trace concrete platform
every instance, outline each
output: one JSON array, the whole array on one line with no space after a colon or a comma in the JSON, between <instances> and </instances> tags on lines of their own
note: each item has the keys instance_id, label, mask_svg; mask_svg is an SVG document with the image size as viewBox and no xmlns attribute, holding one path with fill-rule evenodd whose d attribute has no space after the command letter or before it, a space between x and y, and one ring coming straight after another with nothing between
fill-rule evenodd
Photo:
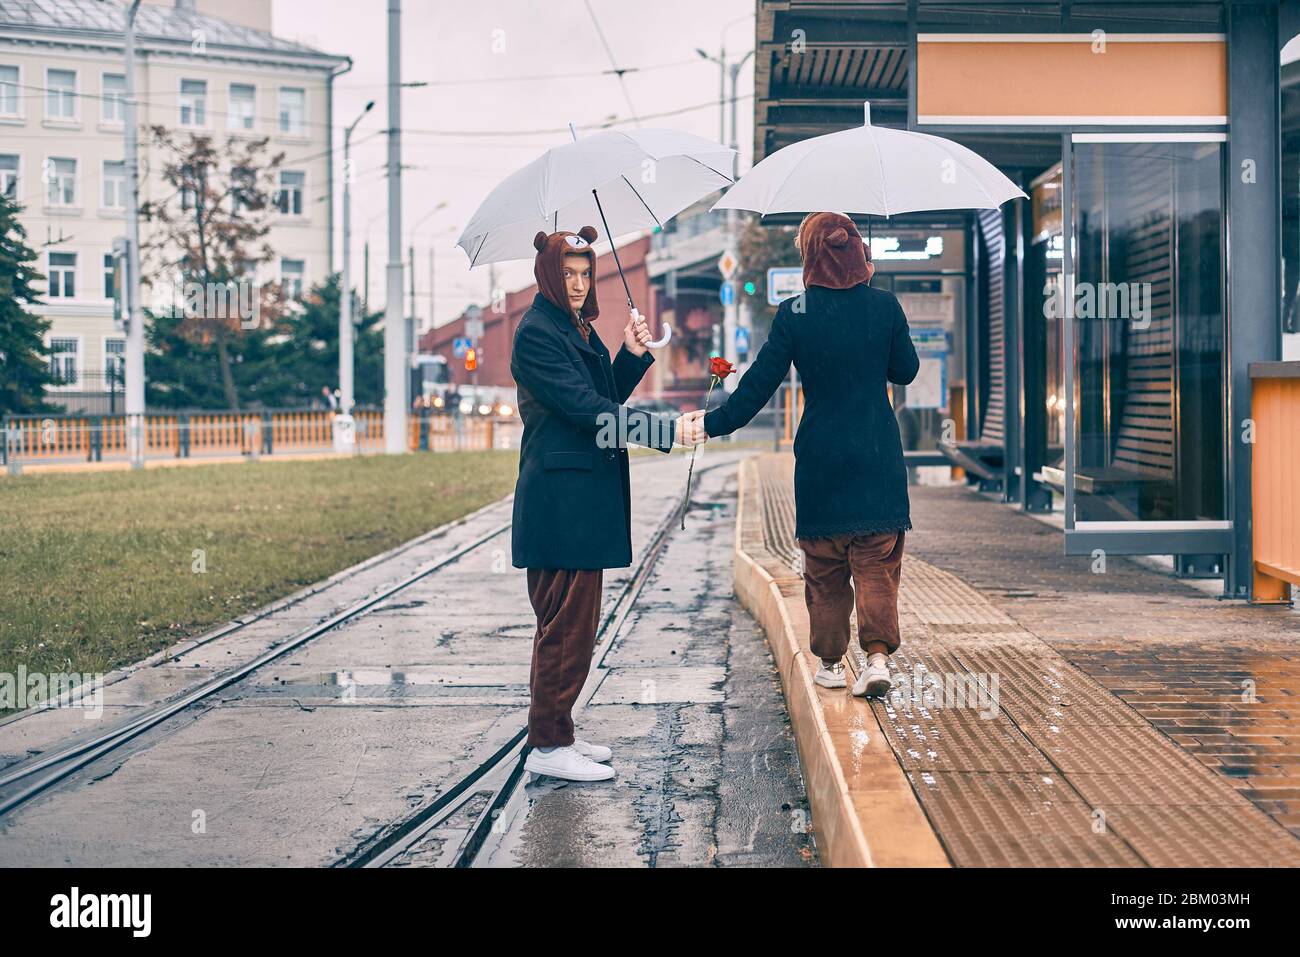
<instances>
[{"instance_id":1,"label":"concrete platform","mask_svg":"<svg viewBox=\"0 0 1300 957\"><path fill-rule=\"evenodd\" d=\"M1108 576L1092 575L1089 561L1063 557L1058 533L1021 513L959 488L912 488L914 532L909 531L899 599L903 646L891 661L895 689L874 703L816 686L793 529L792 458L770 454L744 463L735 568L736 593L762 625L777 657L808 787L819 853L829 865L1009 866L1298 866L1300 857L1294 817L1296 739L1300 714L1291 707L1300 635L1290 612L1213 601L1202 592L1129 561L1112 559ZM847 663L854 674L861 663L859 651Z\"/></svg>"}]
</instances>

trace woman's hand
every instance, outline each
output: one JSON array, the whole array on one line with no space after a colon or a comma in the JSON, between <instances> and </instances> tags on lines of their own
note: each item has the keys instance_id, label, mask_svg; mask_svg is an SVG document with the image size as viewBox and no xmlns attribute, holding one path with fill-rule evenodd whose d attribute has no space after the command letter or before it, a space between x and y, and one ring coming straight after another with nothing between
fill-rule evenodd
<instances>
[{"instance_id":1,"label":"woman's hand","mask_svg":"<svg viewBox=\"0 0 1300 957\"><path fill-rule=\"evenodd\" d=\"M624 346L629 352L638 357L644 356L648 350L648 344L651 340L648 324L643 316L635 308L631 311L629 319L624 331Z\"/></svg>"},{"instance_id":2,"label":"woman's hand","mask_svg":"<svg viewBox=\"0 0 1300 957\"><path fill-rule=\"evenodd\" d=\"M682 414L676 421L675 438L677 444L694 446L707 442L708 436L705 431L703 423L705 413L704 409Z\"/></svg>"}]
</instances>

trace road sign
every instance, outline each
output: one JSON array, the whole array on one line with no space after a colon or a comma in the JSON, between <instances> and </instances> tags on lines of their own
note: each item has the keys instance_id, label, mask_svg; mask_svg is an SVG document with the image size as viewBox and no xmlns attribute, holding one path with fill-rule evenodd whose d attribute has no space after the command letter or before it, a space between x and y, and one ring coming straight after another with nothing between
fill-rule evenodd
<instances>
[{"instance_id":1,"label":"road sign","mask_svg":"<svg viewBox=\"0 0 1300 957\"><path fill-rule=\"evenodd\" d=\"M947 388L947 372L949 345L947 331L941 327L913 326L908 330L920 362L918 372L912 383L907 386L906 405L914 409L945 409L948 403Z\"/></svg>"},{"instance_id":2,"label":"road sign","mask_svg":"<svg viewBox=\"0 0 1300 957\"><path fill-rule=\"evenodd\" d=\"M471 339L478 339L482 337L484 332L483 320L480 318L467 318L465 322L465 334Z\"/></svg>"},{"instance_id":3,"label":"road sign","mask_svg":"<svg viewBox=\"0 0 1300 957\"><path fill-rule=\"evenodd\" d=\"M721 284L719 291L719 295L720 301L723 306L728 306L734 304L736 296L736 292L734 284L728 281Z\"/></svg>"},{"instance_id":4,"label":"road sign","mask_svg":"<svg viewBox=\"0 0 1300 957\"><path fill-rule=\"evenodd\" d=\"M718 261L718 268L724 280L728 280L732 279L738 269L739 263L738 259L733 251L727 250L722 255Z\"/></svg>"},{"instance_id":5,"label":"road sign","mask_svg":"<svg viewBox=\"0 0 1300 957\"><path fill-rule=\"evenodd\" d=\"M804 291L802 276L802 267L773 267L768 269L767 276L767 300L769 305L777 306L784 300L798 295Z\"/></svg>"},{"instance_id":6,"label":"road sign","mask_svg":"<svg viewBox=\"0 0 1300 957\"><path fill-rule=\"evenodd\" d=\"M455 338L453 342L453 349L454 357L458 358L462 358L471 347L471 340L468 338Z\"/></svg>"},{"instance_id":7,"label":"road sign","mask_svg":"<svg viewBox=\"0 0 1300 957\"><path fill-rule=\"evenodd\" d=\"M735 341L737 353L743 354L749 352L750 334L747 328L737 326L735 330Z\"/></svg>"}]
</instances>

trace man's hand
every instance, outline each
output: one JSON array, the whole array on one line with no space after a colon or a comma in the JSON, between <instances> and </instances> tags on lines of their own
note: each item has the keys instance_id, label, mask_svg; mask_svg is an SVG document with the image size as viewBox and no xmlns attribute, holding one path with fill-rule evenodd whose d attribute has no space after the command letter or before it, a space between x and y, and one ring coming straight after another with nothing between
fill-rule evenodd
<instances>
[{"instance_id":1,"label":"man's hand","mask_svg":"<svg viewBox=\"0 0 1300 957\"><path fill-rule=\"evenodd\" d=\"M624 331L624 344L628 351L638 357L644 356L648 350L647 344L651 341L648 325L645 319L636 309L632 309L629 319Z\"/></svg>"},{"instance_id":2,"label":"man's hand","mask_svg":"<svg viewBox=\"0 0 1300 957\"><path fill-rule=\"evenodd\" d=\"M676 443L686 446L692 446L705 443L708 439L703 423L705 410L696 410L682 415L677 420L674 434Z\"/></svg>"}]
</instances>

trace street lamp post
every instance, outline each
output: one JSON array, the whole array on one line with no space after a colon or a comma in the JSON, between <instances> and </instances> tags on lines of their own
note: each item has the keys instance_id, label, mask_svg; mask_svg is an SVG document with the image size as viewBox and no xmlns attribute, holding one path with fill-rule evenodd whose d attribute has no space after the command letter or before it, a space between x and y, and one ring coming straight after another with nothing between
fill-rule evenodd
<instances>
[{"instance_id":1,"label":"street lamp post","mask_svg":"<svg viewBox=\"0 0 1300 957\"><path fill-rule=\"evenodd\" d=\"M350 451L353 443L351 414L354 404L354 328L350 263L351 207L350 186L353 174L350 157L350 141L354 130L375 105L375 101L369 101L357 119L344 130L343 168L344 172L342 224L342 280L339 315L339 385L340 393L339 414L336 418L336 446L342 451Z\"/></svg>"},{"instance_id":2,"label":"street lamp post","mask_svg":"<svg viewBox=\"0 0 1300 957\"><path fill-rule=\"evenodd\" d=\"M125 375L125 410L127 421L128 452L132 468L143 468L143 419L145 411L144 346L143 312L141 301L141 270L139 212L139 152L135 89L135 19L141 0L133 0L125 14L124 33L124 70L125 74L124 103L125 160L127 183L125 216L127 235L127 278L126 287L128 299Z\"/></svg>"},{"instance_id":3,"label":"street lamp post","mask_svg":"<svg viewBox=\"0 0 1300 957\"><path fill-rule=\"evenodd\" d=\"M729 75L731 88L730 103L731 133L729 145L733 152L732 180L736 179L739 172L737 101L737 91L738 77L743 66L753 53L752 49L732 64L727 63L725 45L720 43L719 55L715 57L700 49L695 50L699 56L718 65L720 70L720 123L722 139L726 143L726 86ZM736 329L738 324L739 296L733 294L724 306L722 342L720 352L729 361L735 363L738 358L736 342ZM727 248L739 259L736 210L728 209L725 216L725 232Z\"/></svg>"},{"instance_id":4,"label":"street lamp post","mask_svg":"<svg viewBox=\"0 0 1300 957\"><path fill-rule=\"evenodd\" d=\"M388 245L387 284L384 348L384 429L386 454L399 454L406 451L407 413L406 393L405 320L403 313L403 270L401 234L401 147L400 143L401 101L401 0L388 0L388 59Z\"/></svg>"}]
</instances>

